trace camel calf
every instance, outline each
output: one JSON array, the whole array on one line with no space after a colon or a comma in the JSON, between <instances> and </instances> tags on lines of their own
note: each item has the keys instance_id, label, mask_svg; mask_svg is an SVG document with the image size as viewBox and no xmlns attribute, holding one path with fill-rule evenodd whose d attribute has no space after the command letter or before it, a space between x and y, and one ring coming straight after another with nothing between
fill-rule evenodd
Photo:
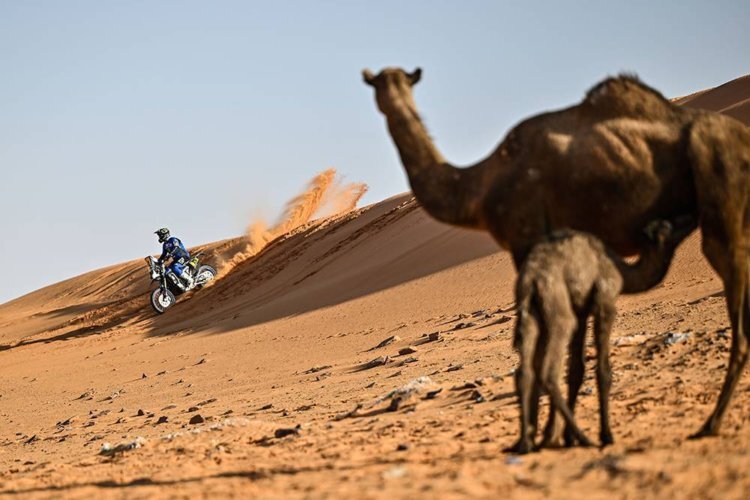
<instances>
[{"instance_id":1,"label":"camel calf","mask_svg":"<svg viewBox=\"0 0 750 500\"><path fill-rule=\"evenodd\" d=\"M510 450L519 453L526 453L535 449L538 402L542 390L550 396L550 414L542 446L551 445L556 439L555 413L559 411L566 423L565 444L572 445L574 439L586 447L593 444L575 423L573 411L584 373L584 349L587 318L593 315L597 353L596 370L600 411L600 439L603 446L613 443L609 422L608 401L611 379L609 356L609 339L616 312L615 302L623 288L623 270L637 266L642 279L649 280L656 274L664 274L678 244L693 227L692 220L676 228L671 222L655 221L645 230L652 242L637 265L627 264L605 247L603 243L591 234L568 230L558 231L533 247L520 269L516 289L517 310L518 314L514 343L520 355L520 366L516 373L517 392L521 409L521 437ZM559 384L563 359L569 345L568 402L563 399ZM634 279L632 271L627 279Z\"/></svg>"}]
</instances>

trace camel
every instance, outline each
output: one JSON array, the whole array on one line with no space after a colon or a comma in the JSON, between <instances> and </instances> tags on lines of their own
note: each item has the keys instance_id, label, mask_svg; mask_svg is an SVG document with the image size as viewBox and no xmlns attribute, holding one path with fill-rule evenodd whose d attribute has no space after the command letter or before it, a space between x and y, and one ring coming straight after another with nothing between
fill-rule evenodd
<instances>
[{"instance_id":1,"label":"camel","mask_svg":"<svg viewBox=\"0 0 750 500\"><path fill-rule=\"evenodd\" d=\"M584 374L584 358L585 336L588 318L593 315L597 358L596 370L600 416L600 441L603 447L614 443L609 424L608 400L611 383L611 371L609 361L609 340L616 313L616 301L623 287L622 270L630 265L611 252L592 234L560 229L554 232L533 247L520 269L516 287L517 319L514 344L520 355L520 364L516 374L516 386L521 409L521 434L518 441L508 451L527 453L535 449L534 440L536 433L538 402L541 390L550 396L550 412L542 446L557 446L555 416L558 412L566 422L565 444L572 445L575 439L582 445L589 447L592 443L574 422L573 413ZM676 226L666 221L655 221L645 229L653 243L642 256L643 279L651 279L647 274L660 275L668 267L677 245L693 227L693 223ZM568 402L564 402L559 385L562 362L570 346L568 377Z\"/></svg>"},{"instance_id":2,"label":"camel","mask_svg":"<svg viewBox=\"0 0 750 500\"><path fill-rule=\"evenodd\" d=\"M466 228L488 231L503 248L510 251L517 268L535 242L553 230L567 227L593 234L619 255L626 256L642 253L649 244L641 229L654 220L672 220L681 216L695 216L702 228L704 253L723 281L733 330L733 343L727 376L714 412L694 438L718 433L722 417L747 359L750 345L750 299L747 292L750 250L750 131L738 121L708 112L678 107L632 76L611 77L594 86L580 103L565 109L536 115L516 125L490 155L469 168L457 168L449 164L434 145L418 113L411 88L422 78L420 68L410 74L399 68L386 68L376 75L364 69L364 82L374 87L377 106L383 114L417 200L430 215L440 221ZM649 282L633 279L643 290L631 287L631 276L625 274L623 293L642 292L656 285L664 276ZM639 265L630 270L638 277Z\"/></svg>"}]
</instances>

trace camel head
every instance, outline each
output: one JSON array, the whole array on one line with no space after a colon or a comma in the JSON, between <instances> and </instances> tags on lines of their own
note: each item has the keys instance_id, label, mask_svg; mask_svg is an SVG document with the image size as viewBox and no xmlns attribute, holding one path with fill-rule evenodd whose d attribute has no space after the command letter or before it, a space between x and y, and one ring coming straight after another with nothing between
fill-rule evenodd
<instances>
[{"instance_id":1,"label":"camel head","mask_svg":"<svg viewBox=\"0 0 750 500\"><path fill-rule=\"evenodd\" d=\"M365 83L375 88L376 100L381 113L387 114L405 106L416 113L416 105L413 100L412 87L421 79L421 68L416 68L412 73L408 73L400 68L386 68L375 75L368 69L363 70L362 74Z\"/></svg>"}]
</instances>

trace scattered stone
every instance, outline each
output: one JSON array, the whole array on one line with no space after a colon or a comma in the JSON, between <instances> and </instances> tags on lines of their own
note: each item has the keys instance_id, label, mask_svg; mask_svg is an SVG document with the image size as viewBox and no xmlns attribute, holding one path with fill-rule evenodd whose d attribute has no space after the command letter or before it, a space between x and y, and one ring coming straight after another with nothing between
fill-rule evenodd
<instances>
[{"instance_id":1,"label":"scattered stone","mask_svg":"<svg viewBox=\"0 0 750 500\"><path fill-rule=\"evenodd\" d=\"M669 346L687 341L691 337L691 333L679 333L669 332L663 342L665 346Z\"/></svg>"},{"instance_id":2,"label":"scattered stone","mask_svg":"<svg viewBox=\"0 0 750 500\"><path fill-rule=\"evenodd\" d=\"M168 372L166 370L164 371L159 372L155 375L160 376L164 375Z\"/></svg>"},{"instance_id":3,"label":"scattered stone","mask_svg":"<svg viewBox=\"0 0 750 500\"><path fill-rule=\"evenodd\" d=\"M148 378L146 374L144 373L142 373L142 377L140 378L144 379Z\"/></svg>"},{"instance_id":4,"label":"scattered stone","mask_svg":"<svg viewBox=\"0 0 750 500\"><path fill-rule=\"evenodd\" d=\"M357 404L355 408L354 409L334 416L333 419L335 421L343 420L344 419L358 416L359 411L363 408L363 404Z\"/></svg>"},{"instance_id":5,"label":"scattered stone","mask_svg":"<svg viewBox=\"0 0 750 500\"><path fill-rule=\"evenodd\" d=\"M463 365L461 364L457 365L452 365L447 368L446 372L452 372L457 371L463 369Z\"/></svg>"},{"instance_id":6,"label":"scattered stone","mask_svg":"<svg viewBox=\"0 0 750 500\"><path fill-rule=\"evenodd\" d=\"M369 389L375 386L376 383L375 382L371 382L371 383L364 387L367 389Z\"/></svg>"},{"instance_id":7,"label":"scattered stone","mask_svg":"<svg viewBox=\"0 0 750 500\"><path fill-rule=\"evenodd\" d=\"M405 364L415 363L418 362L418 358L414 357L411 357L404 359L402 363Z\"/></svg>"},{"instance_id":8,"label":"scattered stone","mask_svg":"<svg viewBox=\"0 0 750 500\"><path fill-rule=\"evenodd\" d=\"M139 436L132 441L119 444L114 447L109 443L103 443L99 453L101 455L110 456L123 453L129 451L142 447L146 442L144 438Z\"/></svg>"},{"instance_id":9,"label":"scattered stone","mask_svg":"<svg viewBox=\"0 0 750 500\"><path fill-rule=\"evenodd\" d=\"M433 399L437 397L443 390L443 388L438 388L440 389L433 390L426 393L425 399Z\"/></svg>"},{"instance_id":10,"label":"scattered stone","mask_svg":"<svg viewBox=\"0 0 750 500\"><path fill-rule=\"evenodd\" d=\"M402 466L395 466L382 473L382 477L385 479L396 479L401 478L407 475L407 469Z\"/></svg>"},{"instance_id":11,"label":"scattered stone","mask_svg":"<svg viewBox=\"0 0 750 500\"><path fill-rule=\"evenodd\" d=\"M273 408L273 404L270 403L265 405L258 409L260 410L260 411L272 409ZM197 410L199 408L195 408L197 412Z\"/></svg>"},{"instance_id":12,"label":"scattered stone","mask_svg":"<svg viewBox=\"0 0 750 500\"><path fill-rule=\"evenodd\" d=\"M412 354L417 352L417 349L414 348L410 346L400 349L397 353L402 356Z\"/></svg>"},{"instance_id":13,"label":"scattered stone","mask_svg":"<svg viewBox=\"0 0 750 500\"><path fill-rule=\"evenodd\" d=\"M453 330L459 330L472 327L475 326L475 322L469 322L463 323L465 322L460 322L454 326Z\"/></svg>"},{"instance_id":14,"label":"scattered stone","mask_svg":"<svg viewBox=\"0 0 750 500\"><path fill-rule=\"evenodd\" d=\"M295 409L295 411L300 412L308 411L312 409L315 405L316 404L307 404L309 405L304 405L299 407Z\"/></svg>"},{"instance_id":15,"label":"scattered stone","mask_svg":"<svg viewBox=\"0 0 750 500\"><path fill-rule=\"evenodd\" d=\"M362 370L370 369L387 364L390 360L389 356L381 356L368 362L361 366Z\"/></svg>"},{"instance_id":16,"label":"scattered stone","mask_svg":"<svg viewBox=\"0 0 750 500\"><path fill-rule=\"evenodd\" d=\"M282 428L276 429L274 433L274 437L278 439L291 435L299 435L301 428L299 425L293 428Z\"/></svg>"},{"instance_id":17,"label":"scattered stone","mask_svg":"<svg viewBox=\"0 0 750 500\"><path fill-rule=\"evenodd\" d=\"M36 434L34 435L31 436L31 437L24 441L24 444L30 444L36 441L38 441L38 438Z\"/></svg>"},{"instance_id":18,"label":"scattered stone","mask_svg":"<svg viewBox=\"0 0 750 500\"><path fill-rule=\"evenodd\" d=\"M162 407L162 411L164 411L177 408L177 405L174 404L170 404L163 408Z\"/></svg>"},{"instance_id":19,"label":"scattered stone","mask_svg":"<svg viewBox=\"0 0 750 500\"><path fill-rule=\"evenodd\" d=\"M432 342L440 340L440 333L438 332L432 332L427 336L428 342Z\"/></svg>"},{"instance_id":20,"label":"scattered stone","mask_svg":"<svg viewBox=\"0 0 750 500\"><path fill-rule=\"evenodd\" d=\"M637 334L620 337L614 341L614 345L618 347L623 346L628 346L639 345L649 339L649 335L641 333L642 334Z\"/></svg>"},{"instance_id":21,"label":"scattered stone","mask_svg":"<svg viewBox=\"0 0 750 500\"><path fill-rule=\"evenodd\" d=\"M140 409L137 412L136 416L144 416L145 414L144 410Z\"/></svg>"},{"instance_id":22,"label":"scattered stone","mask_svg":"<svg viewBox=\"0 0 750 500\"><path fill-rule=\"evenodd\" d=\"M321 366L315 366L311 368L304 372L302 373L307 374L311 374L316 373L322 371L326 369L332 368L332 366L330 365L323 365Z\"/></svg>"},{"instance_id":23,"label":"scattered stone","mask_svg":"<svg viewBox=\"0 0 750 500\"><path fill-rule=\"evenodd\" d=\"M508 465L519 465L523 464L523 460L518 456L514 455L510 455L506 457L505 463Z\"/></svg>"},{"instance_id":24,"label":"scattered stone","mask_svg":"<svg viewBox=\"0 0 750 500\"><path fill-rule=\"evenodd\" d=\"M218 400L215 398L209 398L211 399L205 400L197 404L197 406L204 406L215 402Z\"/></svg>"},{"instance_id":25,"label":"scattered stone","mask_svg":"<svg viewBox=\"0 0 750 500\"><path fill-rule=\"evenodd\" d=\"M168 421L168 417L164 415L159 417L156 423L156 425L157 425L169 422Z\"/></svg>"},{"instance_id":26,"label":"scattered stone","mask_svg":"<svg viewBox=\"0 0 750 500\"><path fill-rule=\"evenodd\" d=\"M200 365L206 363L206 359L205 358L201 358L196 364L196 365Z\"/></svg>"},{"instance_id":27,"label":"scattered stone","mask_svg":"<svg viewBox=\"0 0 750 500\"><path fill-rule=\"evenodd\" d=\"M370 350L373 350L381 348L386 346L390 344L401 340L400 336L395 335L390 337L389 337L384 340Z\"/></svg>"},{"instance_id":28,"label":"scattered stone","mask_svg":"<svg viewBox=\"0 0 750 500\"><path fill-rule=\"evenodd\" d=\"M397 446L396 450L399 451L405 451L409 450L410 446L409 444L405 443L401 443Z\"/></svg>"},{"instance_id":29,"label":"scattered stone","mask_svg":"<svg viewBox=\"0 0 750 500\"><path fill-rule=\"evenodd\" d=\"M205 419L199 414L195 414L197 415L192 416L190 420L189 419L189 424L194 425L199 424L205 422Z\"/></svg>"},{"instance_id":30,"label":"scattered stone","mask_svg":"<svg viewBox=\"0 0 750 500\"><path fill-rule=\"evenodd\" d=\"M86 422L81 426L85 428L87 427L90 427L95 425L95 422L90 420L90 421Z\"/></svg>"},{"instance_id":31,"label":"scattered stone","mask_svg":"<svg viewBox=\"0 0 750 500\"><path fill-rule=\"evenodd\" d=\"M453 391L457 391L477 388L477 384L469 382L466 383L462 385L453 386L450 390Z\"/></svg>"},{"instance_id":32,"label":"scattered stone","mask_svg":"<svg viewBox=\"0 0 750 500\"><path fill-rule=\"evenodd\" d=\"M82 393L78 398L75 399L78 400L84 400L82 399L88 400L92 399L92 396L94 391L92 390Z\"/></svg>"},{"instance_id":33,"label":"scattered stone","mask_svg":"<svg viewBox=\"0 0 750 500\"><path fill-rule=\"evenodd\" d=\"M65 420L57 422L56 425L58 427L64 427L69 425L73 422L73 418L75 417L70 417Z\"/></svg>"}]
</instances>

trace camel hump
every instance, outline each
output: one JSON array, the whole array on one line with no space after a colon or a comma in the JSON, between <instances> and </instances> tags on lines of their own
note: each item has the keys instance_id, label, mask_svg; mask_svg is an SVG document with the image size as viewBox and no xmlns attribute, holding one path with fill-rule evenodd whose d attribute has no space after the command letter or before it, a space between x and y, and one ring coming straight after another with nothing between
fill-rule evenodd
<instances>
[{"instance_id":1,"label":"camel hump","mask_svg":"<svg viewBox=\"0 0 750 500\"><path fill-rule=\"evenodd\" d=\"M597 84L588 91L582 103L583 107L600 114L616 116L622 116L663 118L667 114L671 113L674 107L661 93L645 84L634 74L622 74L615 77L609 77Z\"/></svg>"}]
</instances>

